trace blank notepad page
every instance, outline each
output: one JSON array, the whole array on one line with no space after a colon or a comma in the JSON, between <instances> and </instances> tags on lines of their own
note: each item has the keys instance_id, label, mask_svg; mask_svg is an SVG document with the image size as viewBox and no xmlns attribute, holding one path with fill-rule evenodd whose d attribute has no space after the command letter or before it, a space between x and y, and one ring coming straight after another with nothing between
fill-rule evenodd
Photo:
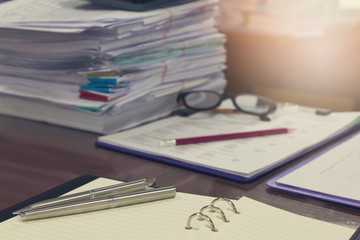
<instances>
[{"instance_id":1,"label":"blank notepad page","mask_svg":"<svg viewBox=\"0 0 360 240\"><path fill-rule=\"evenodd\" d=\"M281 210L245 197L233 201L241 214L235 214L226 202L217 202L216 206L223 210L230 222L223 222L218 212L212 213L208 211L203 212L212 219L218 232L212 232L206 221L199 221L194 217L191 222L192 229L188 230L185 228L188 217L210 203L215 198L206 196L182 193L177 193L175 198L94 212L54 218L24 222L20 222L17 216L0 224L0 240L40 240L45 239L50 240L77 239L95 240L104 239L109 240L130 239L134 240L139 239L149 240L154 239L220 239L273 240L342 240L350 238L355 229L353 229L324 222L301 216ZM100 178L76 190L81 191L111 184L118 181Z\"/></svg>"}]
</instances>

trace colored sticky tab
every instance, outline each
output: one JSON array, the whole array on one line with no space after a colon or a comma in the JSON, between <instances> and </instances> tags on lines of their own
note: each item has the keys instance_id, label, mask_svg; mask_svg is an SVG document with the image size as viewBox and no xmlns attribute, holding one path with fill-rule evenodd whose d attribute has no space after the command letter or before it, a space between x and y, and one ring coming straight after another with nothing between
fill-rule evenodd
<instances>
[{"instance_id":1,"label":"colored sticky tab","mask_svg":"<svg viewBox=\"0 0 360 240\"><path fill-rule=\"evenodd\" d=\"M360 240L360 226L355 232L350 239L351 240Z\"/></svg>"},{"instance_id":2,"label":"colored sticky tab","mask_svg":"<svg viewBox=\"0 0 360 240\"><path fill-rule=\"evenodd\" d=\"M115 78L88 78L88 81L93 84L108 84L113 86L117 84L117 79Z\"/></svg>"},{"instance_id":3,"label":"colored sticky tab","mask_svg":"<svg viewBox=\"0 0 360 240\"><path fill-rule=\"evenodd\" d=\"M95 86L91 85L84 85L80 86L81 91L82 90L86 90L99 92L106 93L117 93L127 91L129 90L129 87L121 87L117 88L115 87L111 87L96 85Z\"/></svg>"},{"instance_id":4,"label":"colored sticky tab","mask_svg":"<svg viewBox=\"0 0 360 240\"><path fill-rule=\"evenodd\" d=\"M124 81L121 76L117 76L119 77L113 77L105 78L107 77L92 78L88 78L89 83L92 84L105 84L113 86L119 86L127 84L129 84L129 81Z\"/></svg>"}]
</instances>

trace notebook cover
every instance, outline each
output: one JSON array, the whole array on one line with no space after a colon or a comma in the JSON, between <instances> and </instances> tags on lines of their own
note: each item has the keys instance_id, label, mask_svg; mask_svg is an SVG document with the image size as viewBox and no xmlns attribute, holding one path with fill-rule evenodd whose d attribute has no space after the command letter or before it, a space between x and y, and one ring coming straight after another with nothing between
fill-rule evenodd
<instances>
[{"instance_id":1,"label":"notebook cover","mask_svg":"<svg viewBox=\"0 0 360 240\"><path fill-rule=\"evenodd\" d=\"M77 188L98 178L99 177L91 176L81 176L79 177L74 179L60 185L40 194L23 201L12 206L1 211L0 212L0 222L2 222L10 218L14 217L13 212L18 209L23 208L33 203L47 199L57 197L68 192Z\"/></svg>"}]
</instances>

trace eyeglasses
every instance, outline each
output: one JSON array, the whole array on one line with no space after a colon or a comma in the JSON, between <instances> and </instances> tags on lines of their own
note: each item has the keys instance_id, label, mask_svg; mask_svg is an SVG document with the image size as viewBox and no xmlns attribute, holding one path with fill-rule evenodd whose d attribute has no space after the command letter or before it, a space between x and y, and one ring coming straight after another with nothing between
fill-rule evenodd
<instances>
[{"instance_id":1,"label":"eyeglasses","mask_svg":"<svg viewBox=\"0 0 360 240\"><path fill-rule=\"evenodd\" d=\"M276 102L273 101L264 97L252 94L221 94L217 92L213 91L188 91L190 92L180 93L177 98L177 102L181 103L185 106L187 110L190 110L190 114L199 111L204 111L216 109L224 100L230 98L235 108L232 112L241 112L249 114L259 116L260 120L268 121L270 120L267 115L272 112L276 110ZM183 116L189 115L189 111L184 110L184 111L178 113Z\"/></svg>"}]
</instances>

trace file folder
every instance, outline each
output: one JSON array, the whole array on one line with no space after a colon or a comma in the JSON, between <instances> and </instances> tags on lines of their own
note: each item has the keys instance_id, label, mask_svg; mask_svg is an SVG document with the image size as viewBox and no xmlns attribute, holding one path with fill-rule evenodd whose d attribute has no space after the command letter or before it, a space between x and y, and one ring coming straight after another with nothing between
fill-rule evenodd
<instances>
[{"instance_id":1,"label":"file folder","mask_svg":"<svg viewBox=\"0 0 360 240\"><path fill-rule=\"evenodd\" d=\"M314 161L325 154L330 152L339 147L343 144L351 140L356 136L360 136L360 130L347 137L333 144L324 150L301 163L270 180L267 182L267 186L271 189L286 192L292 194L304 196L320 200L334 203L348 206L358 208L360 208L360 199L351 199L347 197L339 195L335 195L314 189L301 187L302 186L289 185L284 183L280 183L279 180L284 177L288 175ZM332 185L326 182L322 182L322 184L327 184L329 189ZM357 184L356 186L352 186L354 190L358 188ZM354 144L354 148L358 148L358 146ZM305 176L304 174L304 178L310 177L309 175ZM353 167L358 169L358 165ZM331 167L330 162L328 167Z\"/></svg>"},{"instance_id":2,"label":"file folder","mask_svg":"<svg viewBox=\"0 0 360 240\"><path fill-rule=\"evenodd\" d=\"M349 133L359 126L357 112L341 113L333 113L328 116L319 116L306 113L290 113L285 109L278 109L271 122L261 122L256 116L238 115L227 115L208 113L197 113L187 118L176 116L162 119L130 130L99 137L95 144L100 147L133 155L197 171L240 182L250 182L282 165ZM226 133L233 131L240 132L239 128L246 132L256 129L269 129L278 126L298 129L290 133L259 137L248 139L238 139L206 143L192 144L180 146L159 147L159 141L168 138L181 138L186 134L191 138L191 134L204 135ZM318 129L313 128L317 125Z\"/></svg>"}]
</instances>

